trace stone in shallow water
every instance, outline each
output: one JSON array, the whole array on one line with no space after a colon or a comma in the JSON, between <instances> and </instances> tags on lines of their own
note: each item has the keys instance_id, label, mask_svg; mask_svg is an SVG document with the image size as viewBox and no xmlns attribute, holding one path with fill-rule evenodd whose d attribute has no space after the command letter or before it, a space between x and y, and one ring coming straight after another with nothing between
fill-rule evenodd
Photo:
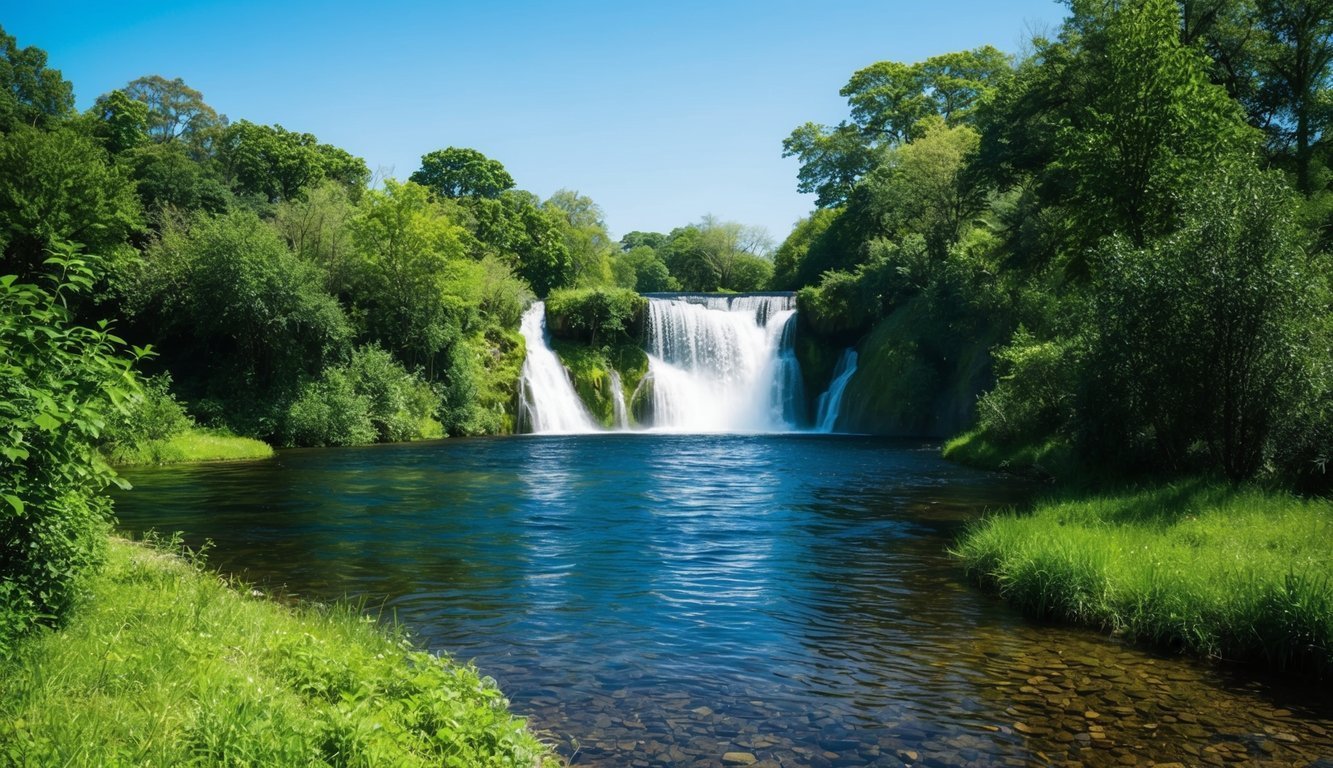
<instances>
[{"instance_id":1,"label":"stone in shallow water","mask_svg":"<svg viewBox=\"0 0 1333 768\"><path fill-rule=\"evenodd\" d=\"M755 764L758 760L754 754L746 752L728 752L722 755L722 761L725 765L738 766L749 766Z\"/></svg>"}]
</instances>

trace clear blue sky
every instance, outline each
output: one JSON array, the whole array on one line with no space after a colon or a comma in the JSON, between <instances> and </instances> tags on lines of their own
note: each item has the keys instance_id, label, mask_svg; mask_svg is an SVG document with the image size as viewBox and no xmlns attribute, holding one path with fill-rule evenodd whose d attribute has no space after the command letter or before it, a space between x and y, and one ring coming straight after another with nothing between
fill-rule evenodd
<instances>
[{"instance_id":1,"label":"clear blue sky","mask_svg":"<svg viewBox=\"0 0 1333 768\"><path fill-rule=\"evenodd\" d=\"M563 186L588 195L601 205L614 235L637 230L667 231L710 213L724 219L765 226L778 243L814 201L795 192L797 162L781 157L781 140L805 120L834 123L847 115L839 90L854 70L883 59L913 62L936 54L989 43L1012 53L1035 30L1049 30L1063 18L1065 7L1054 0L924 0L917 2L806 0L615 2L275 2L189 0L80 3L39 0L5 3L0 23L23 46L37 45L74 86L79 107L143 74L181 77L227 117L283 125L345 148L399 178L407 178L427 151L450 146L473 147L502 162L522 187L545 197Z\"/></svg>"}]
</instances>

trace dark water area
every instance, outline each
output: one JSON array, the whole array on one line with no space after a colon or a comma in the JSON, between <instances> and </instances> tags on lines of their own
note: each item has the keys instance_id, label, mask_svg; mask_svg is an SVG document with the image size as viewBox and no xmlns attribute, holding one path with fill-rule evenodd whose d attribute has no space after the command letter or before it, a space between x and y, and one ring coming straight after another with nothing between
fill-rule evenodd
<instances>
[{"instance_id":1,"label":"dark water area","mask_svg":"<svg viewBox=\"0 0 1333 768\"><path fill-rule=\"evenodd\" d=\"M397 616L425 646L474 663L498 682L520 713L576 766L763 766L1222 765L1333 766L1333 701L1324 690L1263 679L1246 671L1143 652L1098 633L1034 625L968 584L947 550L967 521L1025 499L1032 490L1017 481L944 463L933 446L856 437L606 434L585 436L482 439L351 449L285 451L271 461L137 470L127 474L136 488L116 495L123 530L183 531L187 543L215 542L210 562L224 570L308 599L363 598Z\"/></svg>"}]
</instances>

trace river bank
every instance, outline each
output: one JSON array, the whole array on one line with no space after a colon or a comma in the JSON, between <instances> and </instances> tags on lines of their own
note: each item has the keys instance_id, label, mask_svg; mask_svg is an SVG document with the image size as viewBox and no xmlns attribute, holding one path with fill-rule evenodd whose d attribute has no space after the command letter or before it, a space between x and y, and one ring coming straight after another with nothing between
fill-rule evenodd
<instances>
[{"instance_id":1,"label":"river bank","mask_svg":"<svg viewBox=\"0 0 1333 768\"><path fill-rule=\"evenodd\" d=\"M1196 478L1138 484L1104 478L1079 483L1067 451L1054 443L1002 451L974 432L946 444L944 457L963 463L1023 474L1057 484L1027 510L991 515L968 528L953 550L972 580L996 593L1031 617L1063 621L1112 632L1136 643L1323 680L1333 673L1333 500L1301 497L1276 489Z\"/></svg>"},{"instance_id":2,"label":"river bank","mask_svg":"<svg viewBox=\"0 0 1333 768\"><path fill-rule=\"evenodd\" d=\"M535 766L557 764L550 751L509 712L506 698L473 668L416 649L406 636L346 606L286 608L206 569L198 559L184 559L161 549L113 537L106 568L92 580L90 594L64 627L29 638L13 658L0 663L0 765L105 765L441 765Z\"/></svg>"},{"instance_id":3,"label":"river bank","mask_svg":"<svg viewBox=\"0 0 1333 768\"><path fill-rule=\"evenodd\" d=\"M197 428L191 428L162 440L147 440L128 446L116 445L107 457L109 463L119 466L132 466L265 459L275 455L274 448L265 442L220 431Z\"/></svg>"}]
</instances>

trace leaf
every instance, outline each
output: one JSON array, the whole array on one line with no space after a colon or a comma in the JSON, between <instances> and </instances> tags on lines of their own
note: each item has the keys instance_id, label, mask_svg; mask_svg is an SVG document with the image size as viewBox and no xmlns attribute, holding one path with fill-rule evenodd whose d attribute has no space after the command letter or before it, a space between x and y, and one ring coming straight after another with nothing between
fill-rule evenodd
<instances>
[{"instance_id":1,"label":"leaf","mask_svg":"<svg viewBox=\"0 0 1333 768\"><path fill-rule=\"evenodd\" d=\"M33 422L41 429L48 432L54 431L61 426L61 422L51 414L43 412L38 414L34 417Z\"/></svg>"},{"instance_id":2,"label":"leaf","mask_svg":"<svg viewBox=\"0 0 1333 768\"><path fill-rule=\"evenodd\" d=\"M25 512L25 505L21 498L15 495L8 494L4 494L3 497L13 508L18 515L23 515Z\"/></svg>"}]
</instances>

